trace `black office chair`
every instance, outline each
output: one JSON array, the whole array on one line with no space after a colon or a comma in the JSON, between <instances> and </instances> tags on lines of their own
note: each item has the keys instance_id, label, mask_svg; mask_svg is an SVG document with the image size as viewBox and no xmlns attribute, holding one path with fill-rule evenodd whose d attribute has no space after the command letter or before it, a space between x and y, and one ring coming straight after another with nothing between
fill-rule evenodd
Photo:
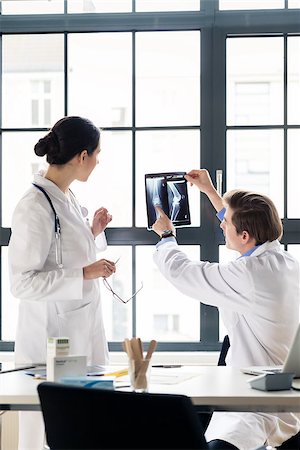
<instances>
[{"instance_id":1,"label":"black office chair","mask_svg":"<svg viewBox=\"0 0 300 450\"><path fill-rule=\"evenodd\" d=\"M142 449L190 449L207 450L207 445L196 412L190 398L182 395L139 393L99 389L93 389L50 382L43 382L37 387L44 419L47 443L51 450Z\"/></svg>"},{"instance_id":2,"label":"black office chair","mask_svg":"<svg viewBox=\"0 0 300 450\"><path fill-rule=\"evenodd\" d=\"M230 347L230 342L229 337L227 334L224 338L222 345L221 350L218 361L218 366L226 366L226 358L228 351Z\"/></svg>"},{"instance_id":3,"label":"black office chair","mask_svg":"<svg viewBox=\"0 0 300 450\"><path fill-rule=\"evenodd\" d=\"M227 334L224 338L219 356L217 365L220 366L226 366L226 362L225 362L228 351L230 346L230 342L229 337ZM199 412L198 414L198 418L204 431L206 431L206 430L211 419L212 413L207 413Z\"/></svg>"}]
</instances>

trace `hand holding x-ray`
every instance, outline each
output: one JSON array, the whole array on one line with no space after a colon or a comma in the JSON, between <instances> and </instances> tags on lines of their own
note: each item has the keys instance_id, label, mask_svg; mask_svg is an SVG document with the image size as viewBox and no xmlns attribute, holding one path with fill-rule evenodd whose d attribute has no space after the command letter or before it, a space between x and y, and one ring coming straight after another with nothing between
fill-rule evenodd
<instances>
[{"instance_id":1,"label":"hand holding x-ray","mask_svg":"<svg viewBox=\"0 0 300 450\"><path fill-rule=\"evenodd\" d=\"M175 235L175 228L172 222L169 218L164 212L162 208L156 204L155 208L158 215L158 217L154 224L153 223L152 229L160 236L162 235L163 231L168 230L172 230Z\"/></svg>"}]
</instances>

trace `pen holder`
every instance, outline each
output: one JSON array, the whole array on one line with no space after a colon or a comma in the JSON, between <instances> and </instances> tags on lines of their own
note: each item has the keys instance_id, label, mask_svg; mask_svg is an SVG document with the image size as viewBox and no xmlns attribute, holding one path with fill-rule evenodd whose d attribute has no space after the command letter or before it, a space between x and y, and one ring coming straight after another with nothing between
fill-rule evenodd
<instances>
[{"instance_id":1,"label":"pen holder","mask_svg":"<svg viewBox=\"0 0 300 450\"><path fill-rule=\"evenodd\" d=\"M130 382L133 391L141 393L144 392L148 392L150 377L151 368L150 359L131 359L130 357L128 367Z\"/></svg>"}]
</instances>

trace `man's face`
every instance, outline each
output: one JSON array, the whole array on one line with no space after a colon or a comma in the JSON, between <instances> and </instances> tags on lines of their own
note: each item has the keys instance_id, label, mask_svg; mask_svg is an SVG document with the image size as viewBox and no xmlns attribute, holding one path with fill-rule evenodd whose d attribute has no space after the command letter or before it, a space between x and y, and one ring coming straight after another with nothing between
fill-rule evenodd
<instances>
[{"instance_id":1,"label":"man's face","mask_svg":"<svg viewBox=\"0 0 300 450\"><path fill-rule=\"evenodd\" d=\"M220 226L223 231L226 243L226 247L229 249L239 251L241 250L242 235L237 234L236 228L235 227L232 222L232 220L233 210L227 206L223 221L221 222Z\"/></svg>"}]
</instances>

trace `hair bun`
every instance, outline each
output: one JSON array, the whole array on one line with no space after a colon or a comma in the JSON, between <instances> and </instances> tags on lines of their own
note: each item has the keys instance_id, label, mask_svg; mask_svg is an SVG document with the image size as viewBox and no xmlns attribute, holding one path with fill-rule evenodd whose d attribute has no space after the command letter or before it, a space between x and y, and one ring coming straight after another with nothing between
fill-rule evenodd
<instances>
[{"instance_id":1,"label":"hair bun","mask_svg":"<svg viewBox=\"0 0 300 450\"><path fill-rule=\"evenodd\" d=\"M48 141L47 137L44 137L40 139L39 140L35 146L34 147L34 151L37 156L41 156L41 157L46 155L48 151L48 147L47 142Z\"/></svg>"},{"instance_id":2,"label":"hair bun","mask_svg":"<svg viewBox=\"0 0 300 450\"><path fill-rule=\"evenodd\" d=\"M50 131L49 133L38 141L34 148L35 154L38 156L46 156L44 155L49 154L53 155L58 153L59 149L58 140L53 131Z\"/></svg>"}]
</instances>

